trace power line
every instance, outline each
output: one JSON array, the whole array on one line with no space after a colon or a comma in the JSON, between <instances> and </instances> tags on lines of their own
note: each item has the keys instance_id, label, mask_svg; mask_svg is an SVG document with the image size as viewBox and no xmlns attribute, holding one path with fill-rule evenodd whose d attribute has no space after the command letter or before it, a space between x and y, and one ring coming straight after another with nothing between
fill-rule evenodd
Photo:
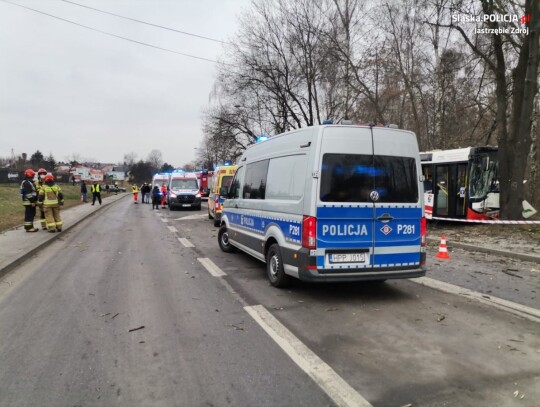
<instances>
[{"instance_id":1,"label":"power line","mask_svg":"<svg viewBox=\"0 0 540 407\"><path fill-rule=\"evenodd\" d=\"M99 33L117 38L134 43L176 54L192 58L206 61L214 63L218 63L220 62L210 59L206 58L184 53L146 43L121 36L97 29L88 26L69 20L38 10L12 2L8 0L0 0L1 1L7 3L39 13L62 21L94 31L99 32Z\"/></svg>"},{"instance_id":2,"label":"power line","mask_svg":"<svg viewBox=\"0 0 540 407\"><path fill-rule=\"evenodd\" d=\"M225 44L229 44L228 42L211 38L171 28L159 25L128 17L95 8L81 4L68 0L59 0L61 1L85 8L124 19L159 28L175 32L182 34L191 36L207 40Z\"/></svg>"}]
</instances>

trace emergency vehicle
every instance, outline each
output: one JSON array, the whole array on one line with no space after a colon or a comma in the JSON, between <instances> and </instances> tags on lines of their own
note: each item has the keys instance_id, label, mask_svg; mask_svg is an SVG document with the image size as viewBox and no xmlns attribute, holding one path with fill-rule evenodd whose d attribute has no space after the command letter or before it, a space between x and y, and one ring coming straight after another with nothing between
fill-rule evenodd
<instances>
[{"instance_id":1,"label":"emergency vehicle","mask_svg":"<svg viewBox=\"0 0 540 407\"><path fill-rule=\"evenodd\" d=\"M209 196L210 191L209 186L209 182L211 178L213 175L213 171L204 170L200 170L202 171L197 172L197 177L199 184L199 190L201 195L201 199L203 200L207 200Z\"/></svg>"},{"instance_id":2,"label":"emergency vehicle","mask_svg":"<svg viewBox=\"0 0 540 407\"><path fill-rule=\"evenodd\" d=\"M170 175L168 186L168 199L167 199L169 210L173 211L177 208L194 208L197 210L201 210L201 196L197 179L197 175L195 173L185 172L182 169L174 172Z\"/></svg>"},{"instance_id":3,"label":"emergency vehicle","mask_svg":"<svg viewBox=\"0 0 540 407\"><path fill-rule=\"evenodd\" d=\"M152 183L151 187L157 186L161 189L162 184L168 185L169 181L170 174L168 173L158 173L153 176Z\"/></svg>"},{"instance_id":4,"label":"emergency vehicle","mask_svg":"<svg viewBox=\"0 0 540 407\"><path fill-rule=\"evenodd\" d=\"M210 180L210 185L209 187L210 191L208 201L208 215L209 219L213 219L216 227L220 225L222 209L222 205L224 201L224 196L220 192L224 188L228 189L236 171L237 167L236 165L232 165L228 164L216 168L212 177Z\"/></svg>"},{"instance_id":5,"label":"emergency vehicle","mask_svg":"<svg viewBox=\"0 0 540 407\"><path fill-rule=\"evenodd\" d=\"M221 193L227 197L224 203L218 236L219 247L226 253L239 249L266 263L266 272L271 284L276 287L285 287L292 276L305 281L342 281L379 280L420 277L425 275L426 220L424 216L421 168L417 140L414 133L394 128L365 125L350 125L344 122L338 125L324 125L305 128L275 136L249 147L238 162L238 168L229 190Z\"/></svg>"}]
</instances>

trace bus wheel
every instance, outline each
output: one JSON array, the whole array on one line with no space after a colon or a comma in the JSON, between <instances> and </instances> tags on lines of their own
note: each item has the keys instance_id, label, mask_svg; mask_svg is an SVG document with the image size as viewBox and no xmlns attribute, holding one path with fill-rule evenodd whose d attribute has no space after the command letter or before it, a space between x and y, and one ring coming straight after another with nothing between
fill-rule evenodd
<instances>
[{"instance_id":1,"label":"bus wheel","mask_svg":"<svg viewBox=\"0 0 540 407\"><path fill-rule=\"evenodd\" d=\"M222 225L218 233L218 243L220 248L223 252L230 253L235 251L235 247L230 244L226 225Z\"/></svg>"},{"instance_id":2,"label":"bus wheel","mask_svg":"<svg viewBox=\"0 0 540 407\"><path fill-rule=\"evenodd\" d=\"M284 273L284 267L281 252L279 245L276 243L271 245L268 251L266 259L266 263L267 273L269 279L272 286L280 288L286 287L290 282L290 277Z\"/></svg>"}]
</instances>

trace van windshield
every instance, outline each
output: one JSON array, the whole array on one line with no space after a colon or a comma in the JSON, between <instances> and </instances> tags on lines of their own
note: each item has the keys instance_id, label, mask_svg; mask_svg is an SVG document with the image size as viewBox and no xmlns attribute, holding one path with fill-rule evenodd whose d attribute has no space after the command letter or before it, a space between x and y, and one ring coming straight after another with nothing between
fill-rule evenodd
<instances>
[{"instance_id":1,"label":"van windshield","mask_svg":"<svg viewBox=\"0 0 540 407\"><path fill-rule=\"evenodd\" d=\"M171 182L171 189L198 189L198 185L196 180L194 179L173 179Z\"/></svg>"},{"instance_id":2,"label":"van windshield","mask_svg":"<svg viewBox=\"0 0 540 407\"><path fill-rule=\"evenodd\" d=\"M372 191L378 192L379 196L377 202L392 203L418 203L418 193L416 163L414 158L376 155L338 154L323 154L323 160L321 170L320 199L324 202L372 202L370 195Z\"/></svg>"}]
</instances>

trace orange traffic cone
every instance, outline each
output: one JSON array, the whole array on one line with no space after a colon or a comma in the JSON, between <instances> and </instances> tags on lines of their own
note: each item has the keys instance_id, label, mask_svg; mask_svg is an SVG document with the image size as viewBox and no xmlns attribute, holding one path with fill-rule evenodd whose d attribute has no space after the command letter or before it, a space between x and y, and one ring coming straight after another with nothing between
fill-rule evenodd
<instances>
[{"instance_id":1,"label":"orange traffic cone","mask_svg":"<svg viewBox=\"0 0 540 407\"><path fill-rule=\"evenodd\" d=\"M450 256L449 256L446 244L446 239L444 235L442 235L438 255L437 253L436 258L443 259L450 259Z\"/></svg>"}]
</instances>

